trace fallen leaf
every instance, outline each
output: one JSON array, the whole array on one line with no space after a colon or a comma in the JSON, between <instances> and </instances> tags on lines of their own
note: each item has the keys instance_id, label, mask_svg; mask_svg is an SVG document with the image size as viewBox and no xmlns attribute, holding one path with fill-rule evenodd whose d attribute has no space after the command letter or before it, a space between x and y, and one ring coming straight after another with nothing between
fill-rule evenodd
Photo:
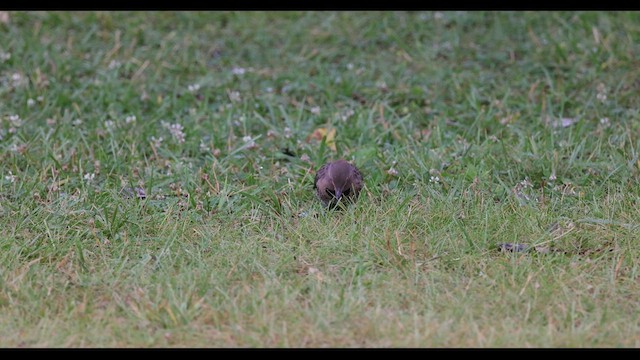
<instances>
[{"instance_id":1,"label":"fallen leaf","mask_svg":"<svg viewBox=\"0 0 640 360\"><path fill-rule=\"evenodd\" d=\"M310 275L314 275L316 279L317 280L321 282L324 280L324 277L321 271L314 267L309 267L308 270L308 274Z\"/></svg>"},{"instance_id":2,"label":"fallen leaf","mask_svg":"<svg viewBox=\"0 0 640 360\"><path fill-rule=\"evenodd\" d=\"M329 129L321 127L314 130L311 135L307 138L307 142L313 139L318 141L322 141L324 139L327 146L334 151L336 151L335 138L336 132L336 128Z\"/></svg>"},{"instance_id":3,"label":"fallen leaf","mask_svg":"<svg viewBox=\"0 0 640 360\"><path fill-rule=\"evenodd\" d=\"M534 249L539 253L546 254L550 253L550 248L547 246L534 246Z\"/></svg>"}]
</instances>

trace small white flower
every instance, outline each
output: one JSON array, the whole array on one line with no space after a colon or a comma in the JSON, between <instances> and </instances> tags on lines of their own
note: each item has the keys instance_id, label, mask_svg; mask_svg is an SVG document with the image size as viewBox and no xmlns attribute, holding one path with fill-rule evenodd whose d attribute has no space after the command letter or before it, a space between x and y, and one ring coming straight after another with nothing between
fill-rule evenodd
<instances>
[{"instance_id":1,"label":"small white flower","mask_svg":"<svg viewBox=\"0 0 640 360\"><path fill-rule=\"evenodd\" d=\"M557 178L555 172L553 172L549 177L549 181L555 181Z\"/></svg>"},{"instance_id":2,"label":"small white flower","mask_svg":"<svg viewBox=\"0 0 640 360\"><path fill-rule=\"evenodd\" d=\"M231 71L233 75L242 75L244 74L246 70L244 68L240 67L234 67Z\"/></svg>"},{"instance_id":3,"label":"small white flower","mask_svg":"<svg viewBox=\"0 0 640 360\"><path fill-rule=\"evenodd\" d=\"M82 120L80 119L75 119L72 123L72 125L77 126L81 125L82 124Z\"/></svg>"},{"instance_id":4,"label":"small white flower","mask_svg":"<svg viewBox=\"0 0 640 360\"><path fill-rule=\"evenodd\" d=\"M30 107L34 106L35 104L35 100L31 98L30 97L27 101L27 106Z\"/></svg>"},{"instance_id":5,"label":"small white flower","mask_svg":"<svg viewBox=\"0 0 640 360\"><path fill-rule=\"evenodd\" d=\"M93 181L94 177L95 179L95 174L93 173L86 173L83 178L85 178L83 179L89 182Z\"/></svg>"},{"instance_id":6,"label":"small white flower","mask_svg":"<svg viewBox=\"0 0 640 360\"><path fill-rule=\"evenodd\" d=\"M111 120L106 120L104 124L106 129L112 129L114 127L115 123L115 122Z\"/></svg>"},{"instance_id":7,"label":"small white flower","mask_svg":"<svg viewBox=\"0 0 640 360\"><path fill-rule=\"evenodd\" d=\"M605 84L601 83L600 82L597 86L596 91L597 89L597 94L596 98L600 101L604 103L607 99L607 89Z\"/></svg>"},{"instance_id":8,"label":"small white flower","mask_svg":"<svg viewBox=\"0 0 640 360\"><path fill-rule=\"evenodd\" d=\"M439 182L440 184L440 178L437 176L431 176L429 182L438 184Z\"/></svg>"},{"instance_id":9,"label":"small white flower","mask_svg":"<svg viewBox=\"0 0 640 360\"><path fill-rule=\"evenodd\" d=\"M238 102L241 100L240 95L241 94L237 91L233 91L229 93L229 99L233 102Z\"/></svg>"},{"instance_id":10,"label":"small white flower","mask_svg":"<svg viewBox=\"0 0 640 360\"><path fill-rule=\"evenodd\" d=\"M184 143L185 141L185 134L183 131L183 125L176 123L169 125L169 131L174 138L180 143Z\"/></svg>"},{"instance_id":11,"label":"small white flower","mask_svg":"<svg viewBox=\"0 0 640 360\"><path fill-rule=\"evenodd\" d=\"M387 173L392 176L396 176L398 175L398 171L393 167L392 167L387 170Z\"/></svg>"},{"instance_id":12,"label":"small white flower","mask_svg":"<svg viewBox=\"0 0 640 360\"><path fill-rule=\"evenodd\" d=\"M119 61L115 60L111 60L109 64L108 65L108 69L110 70L115 69L121 66L121 63Z\"/></svg>"},{"instance_id":13,"label":"small white flower","mask_svg":"<svg viewBox=\"0 0 640 360\"><path fill-rule=\"evenodd\" d=\"M22 120L21 120L19 115L10 115L9 117L9 121L12 127L20 127L22 124Z\"/></svg>"},{"instance_id":14,"label":"small white flower","mask_svg":"<svg viewBox=\"0 0 640 360\"><path fill-rule=\"evenodd\" d=\"M384 80L380 80L375 83L376 87L380 89L387 89L388 87L385 81Z\"/></svg>"},{"instance_id":15,"label":"small white flower","mask_svg":"<svg viewBox=\"0 0 640 360\"><path fill-rule=\"evenodd\" d=\"M520 182L520 185L524 188L532 188L533 186L533 185L529 180L528 178L527 178Z\"/></svg>"},{"instance_id":16,"label":"small white flower","mask_svg":"<svg viewBox=\"0 0 640 360\"><path fill-rule=\"evenodd\" d=\"M310 158L307 154L303 154L300 158L301 161L305 162L310 163Z\"/></svg>"},{"instance_id":17,"label":"small white flower","mask_svg":"<svg viewBox=\"0 0 640 360\"><path fill-rule=\"evenodd\" d=\"M5 180L9 181L10 183L14 183L16 179L16 176L11 173L13 172L9 171L9 175L7 175L5 176Z\"/></svg>"},{"instance_id":18,"label":"small white flower","mask_svg":"<svg viewBox=\"0 0 640 360\"><path fill-rule=\"evenodd\" d=\"M560 121L560 125L564 128L568 127L572 125L578 121L578 119L574 118L561 118Z\"/></svg>"},{"instance_id":19,"label":"small white flower","mask_svg":"<svg viewBox=\"0 0 640 360\"><path fill-rule=\"evenodd\" d=\"M125 123L128 124L129 124L136 121L137 119L135 115L130 115L125 118Z\"/></svg>"},{"instance_id":20,"label":"small white flower","mask_svg":"<svg viewBox=\"0 0 640 360\"><path fill-rule=\"evenodd\" d=\"M152 135L151 140L153 143L155 148L159 148L160 147L163 140L163 138L162 137L156 138L153 136Z\"/></svg>"},{"instance_id":21,"label":"small white flower","mask_svg":"<svg viewBox=\"0 0 640 360\"><path fill-rule=\"evenodd\" d=\"M209 147L205 142L201 140L200 145L199 143L199 148L201 152L207 152L209 151Z\"/></svg>"},{"instance_id":22,"label":"small white flower","mask_svg":"<svg viewBox=\"0 0 640 360\"><path fill-rule=\"evenodd\" d=\"M352 109L348 109L348 110L344 112L341 116L342 121L346 121L347 120L352 116L354 115L354 111Z\"/></svg>"},{"instance_id":23,"label":"small white flower","mask_svg":"<svg viewBox=\"0 0 640 360\"><path fill-rule=\"evenodd\" d=\"M608 117L604 117L606 118L601 118L600 120L600 124L604 126L605 127L609 127L610 125L610 121Z\"/></svg>"},{"instance_id":24,"label":"small white flower","mask_svg":"<svg viewBox=\"0 0 640 360\"><path fill-rule=\"evenodd\" d=\"M598 93L597 95L597 99L602 102L605 102L607 100L607 96L606 93Z\"/></svg>"},{"instance_id":25,"label":"small white flower","mask_svg":"<svg viewBox=\"0 0 640 360\"><path fill-rule=\"evenodd\" d=\"M320 114L320 107L316 106L310 109L311 113L316 114L316 115Z\"/></svg>"},{"instance_id":26,"label":"small white flower","mask_svg":"<svg viewBox=\"0 0 640 360\"><path fill-rule=\"evenodd\" d=\"M355 66L351 63L348 63L346 66L348 70L352 70L354 67Z\"/></svg>"},{"instance_id":27,"label":"small white flower","mask_svg":"<svg viewBox=\"0 0 640 360\"><path fill-rule=\"evenodd\" d=\"M290 138L292 134L291 129L289 127L285 127L284 130L284 134L285 138Z\"/></svg>"},{"instance_id":28,"label":"small white flower","mask_svg":"<svg viewBox=\"0 0 640 360\"><path fill-rule=\"evenodd\" d=\"M44 97L43 96L39 96L35 99L39 102L43 102L44 101Z\"/></svg>"},{"instance_id":29,"label":"small white flower","mask_svg":"<svg viewBox=\"0 0 640 360\"><path fill-rule=\"evenodd\" d=\"M193 93L194 92L198 91L200 89L200 85L198 84L193 84L188 86L188 91Z\"/></svg>"},{"instance_id":30,"label":"small white flower","mask_svg":"<svg viewBox=\"0 0 640 360\"><path fill-rule=\"evenodd\" d=\"M12 81L15 83L19 83L22 78L21 74L19 73L13 73L12 76Z\"/></svg>"},{"instance_id":31,"label":"small white flower","mask_svg":"<svg viewBox=\"0 0 640 360\"><path fill-rule=\"evenodd\" d=\"M257 147L257 145L251 136L245 136L241 139L247 144L246 147L248 149L253 149Z\"/></svg>"}]
</instances>

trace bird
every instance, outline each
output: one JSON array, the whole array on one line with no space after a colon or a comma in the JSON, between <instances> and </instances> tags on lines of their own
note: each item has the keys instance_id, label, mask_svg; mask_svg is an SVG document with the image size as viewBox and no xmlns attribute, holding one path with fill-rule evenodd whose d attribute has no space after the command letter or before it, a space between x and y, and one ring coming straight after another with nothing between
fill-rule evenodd
<instances>
[{"instance_id":1,"label":"bird","mask_svg":"<svg viewBox=\"0 0 640 360\"><path fill-rule=\"evenodd\" d=\"M357 198L363 186L363 178L359 170L353 165L343 159L341 159L327 163L320 167L316 173L314 181L314 187L317 197L322 203L324 207L334 208L340 203L353 203Z\"/></svg>"}]
</instances>

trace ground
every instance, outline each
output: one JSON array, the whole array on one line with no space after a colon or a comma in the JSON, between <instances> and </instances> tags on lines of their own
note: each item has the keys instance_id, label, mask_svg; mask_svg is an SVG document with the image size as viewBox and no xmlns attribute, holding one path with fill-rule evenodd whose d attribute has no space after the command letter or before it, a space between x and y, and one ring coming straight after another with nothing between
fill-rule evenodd
<instances>
[{"instance_id":1,"label":"ground","mask_svg":"<svg viewBox=\"0 0 640 360\"><path fill-rule=\"evenodd\" d=\"M639 169L640 13L630 12L1 12L0 22L0 344L4 347L640 347L639 279ZM319 165L339 157L355 163L363 173L366 184L357 203L341 211L326 211L313 195L313 177Z\"/></svg>"}]
</instances>

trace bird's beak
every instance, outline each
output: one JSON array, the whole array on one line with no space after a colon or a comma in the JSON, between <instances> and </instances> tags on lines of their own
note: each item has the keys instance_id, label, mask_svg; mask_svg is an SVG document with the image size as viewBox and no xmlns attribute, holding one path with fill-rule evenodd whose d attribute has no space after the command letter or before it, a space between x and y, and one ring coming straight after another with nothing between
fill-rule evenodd
<instances>
[{"instance_id":1,"label":"bird's beak","mask_svg":"<svg viewBox=\"0 0 640 360\"><path fill-rule=\"evenodd\" d=\"M339 200L340 199L341 199L342 194L342 190L338 189L336 189L335 192L335 198Z\"/></svg>"}]
</instances>

